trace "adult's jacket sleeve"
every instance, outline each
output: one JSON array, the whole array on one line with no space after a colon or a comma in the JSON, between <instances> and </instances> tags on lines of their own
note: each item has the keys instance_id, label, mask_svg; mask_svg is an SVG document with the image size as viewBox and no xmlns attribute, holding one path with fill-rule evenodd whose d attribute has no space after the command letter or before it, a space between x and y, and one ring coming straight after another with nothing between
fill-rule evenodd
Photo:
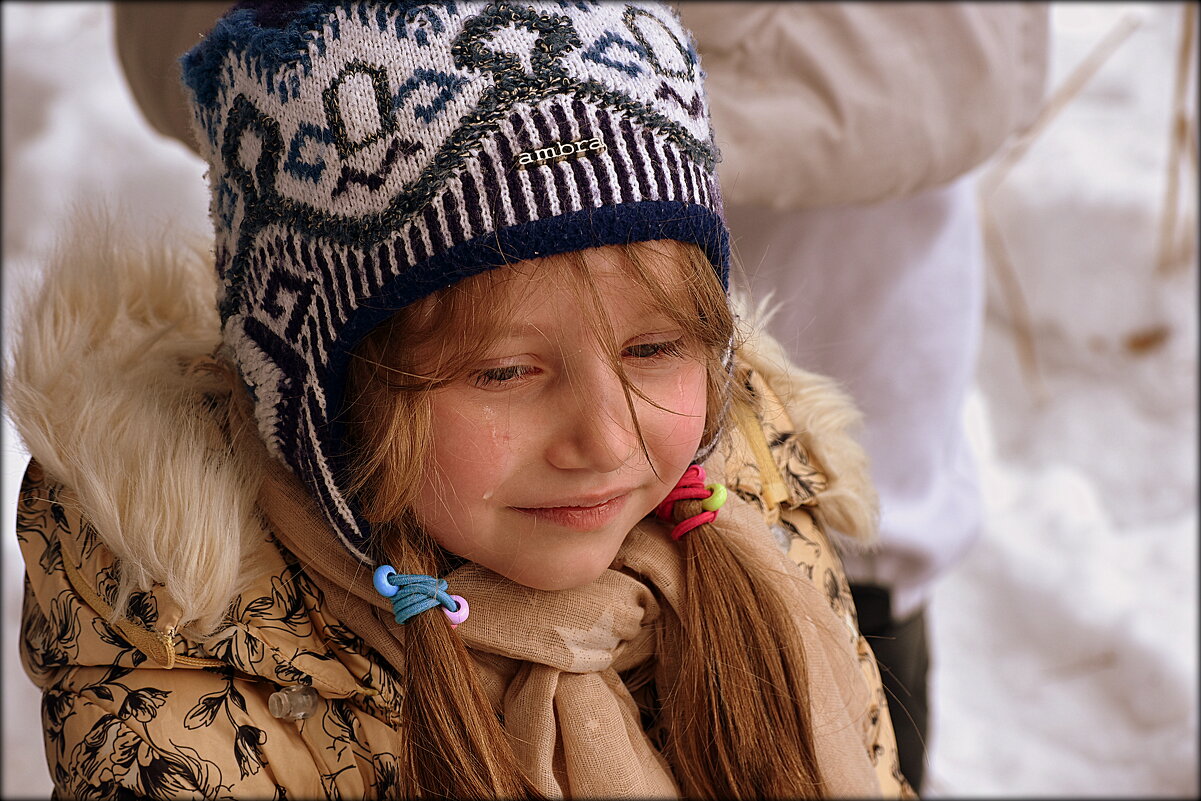
<instances>
[{"instance_id":1,"label":"adult's jacket sleeve","mask_svg":"<svg viewBox=\"0 0 1201 801\"><path fill-rule=\"evenodd\" d=\"M900 197L949 182L987 160L1009 136L1029 126L1042 103L1047 68L1049 7L1042 3L936 3L680 2L682 22L694 33L705 70L716 138L724 158L719 168L726 201L784 210L869 203Z\"/></svg>"},{"instance_id":2,"label":"adult's jacket sleeve","mask_svg":"<svg viewBox=\"0 0 1201 801\"><path fill-rule=\"evenodd\" d=\"M115 40L118 59L133 97L148 122L159 133L176 139L196 152L196 145L191 128L191 112L188 98L182 82L178 59L201 40L221 16L232 6L231 2L127 2L113 2Z\"/></svg>"}]
</instances>

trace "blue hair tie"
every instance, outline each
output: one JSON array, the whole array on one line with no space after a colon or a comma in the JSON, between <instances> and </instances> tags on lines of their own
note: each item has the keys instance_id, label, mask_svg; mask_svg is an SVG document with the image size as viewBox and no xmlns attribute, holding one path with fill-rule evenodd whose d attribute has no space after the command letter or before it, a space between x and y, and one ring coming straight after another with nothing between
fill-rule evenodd
<instances>
[{"instance_id":1,"label":"blue hair tie","mask_svg":"<svg viewBox=\"0 0 1201 801\"><path fill-rule=\"evenodd\" d=\"M373 577L374 588L384 597L390 599L396 622L401 625L423 612L441 605L453 628L468 618L469 608L465 599L460 596L447 594L448 585L445 580L422 574L398 574L391 565L382 565L375 570Z\"/></svg>"}]
</instances>

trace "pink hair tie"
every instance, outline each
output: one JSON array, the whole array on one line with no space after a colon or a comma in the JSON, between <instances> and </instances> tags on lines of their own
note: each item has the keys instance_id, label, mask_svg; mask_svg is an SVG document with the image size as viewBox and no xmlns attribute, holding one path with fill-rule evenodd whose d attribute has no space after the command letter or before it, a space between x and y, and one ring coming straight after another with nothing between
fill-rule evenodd
<instances>
[{"instance_id":1,"label":"pink hair tie","mask_svg":"<svg viewBox=\"0 0 1201 801\"><path fill-rule=\"evenodd\" d=\"M674 506L677 501L687 499L702 500L702 512L676 523L671 533L672 540L677 541L685 534L701 525L711 522L716 519L718 510L724 505L727 497L727 490L722 484L716 483L706 485L704 468L696 463L688 467L675 486L655 509L656 516L665 521L672 522Z\"/></svg>"}]
</instances>

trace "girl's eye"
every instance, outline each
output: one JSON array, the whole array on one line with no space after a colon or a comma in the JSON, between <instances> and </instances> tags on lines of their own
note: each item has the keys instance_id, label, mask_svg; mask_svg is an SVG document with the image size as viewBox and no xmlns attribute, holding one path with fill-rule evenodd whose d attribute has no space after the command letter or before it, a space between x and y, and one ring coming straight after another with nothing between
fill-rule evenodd
<instances>
[{"instance_id":1,"label":"girl's eye","mask_svg":"<svg viewBox=\"0 0 1201 801\"><path fill-rule=\"evenodd\" d=\"M638 344L626 347L623 351L623 356L638 359L652 359L662 357L673 357L683 355L682 339L677 339L661 342L651 342Z\"/></svg>"},{"instance_id":2,"label":"girl's eye","mask_svg":"<svg viewBox=\"0 0 1201 801\"><path fill-rule=\"evenodd\" d=\"M471 380L477 387L485 387L513 381L534 372L536 368L522 365L509 365L481 370L472 375Z\"/></svg>"}]
</instances>

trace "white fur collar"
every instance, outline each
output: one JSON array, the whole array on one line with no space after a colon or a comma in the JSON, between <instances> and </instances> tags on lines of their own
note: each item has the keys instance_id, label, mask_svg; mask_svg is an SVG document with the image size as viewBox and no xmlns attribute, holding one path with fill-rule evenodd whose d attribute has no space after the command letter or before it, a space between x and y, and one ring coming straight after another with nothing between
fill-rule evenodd
<instances>
[{"instance_id":1,"label":"white fur collar","mask_svg":"<svg viewBox=\"0 0 1201 801\"><path fill-rule=\"evenodd\" d=\"M241 459L231 458L224 436L210 415L203 412L206 383L201 377L183 375L182 366L215 348L221 336L214 302L216 283L212 266L201 247L129 241L105 222L81 222L44 270L42 285L21 311L6 377L6 405L25 446L50 476L67 486L85 514L123 565L118 613L129 592L163 582L162 589L200 629L212 630L246 579L241 570L251 538L262 537L255 507L256 486Z\"/></svg>"}]
</instances>

